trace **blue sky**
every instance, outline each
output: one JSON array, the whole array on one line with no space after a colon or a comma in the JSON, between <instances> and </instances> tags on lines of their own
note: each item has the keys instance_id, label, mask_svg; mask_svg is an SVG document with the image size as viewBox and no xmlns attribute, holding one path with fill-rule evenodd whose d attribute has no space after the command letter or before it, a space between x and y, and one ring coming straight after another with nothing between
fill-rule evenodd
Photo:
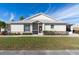
<instances>
[{"instance_id":1,"label":"blue sky","mask_svg":"<svg viewBox=\"0 0 79 59\"><path fill-rule=\"evenodd\" d=\"M42 13L41 12L46 14L52 17L53 18L55 18L59 20L63 20L68 23L79 23L79 4L74 4L76 3L70 4L72 3L68 4L70 3L62 3L64 4L60 3L4 3L0 4L0 20L2 20L6 22L7 21L14 19L16 21L18 21L20 16L24 16L25 18L33 15L38 13Z\"/></svg>"}]
</instances>

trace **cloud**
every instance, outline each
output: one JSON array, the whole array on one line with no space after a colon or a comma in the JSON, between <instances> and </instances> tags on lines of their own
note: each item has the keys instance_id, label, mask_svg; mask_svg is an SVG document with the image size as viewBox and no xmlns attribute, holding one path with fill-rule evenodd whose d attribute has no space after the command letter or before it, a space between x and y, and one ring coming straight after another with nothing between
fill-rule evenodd
<instances>
[{"instance_id":1,"label":"cloud","mask_svg":"<svg viewBox=\"0 0 79 59\"><path fill-rule=\"evenodd\" d=\"M54 14L55 17L56 15L56 18L61 19L67 18L70 17L77 15L79 15L79 4L78 4L76 5L75 5L69 8L65 9L60 12Z\"/></svg>"},{"instance_id":2,"label":"cloud","mask_svg":"<svg viewBox=\"0 0 79 59\"><path fill-rule=\"evenodd\" d=\"M48 4L48 8L47 9L44 13L49 13L49 12L51 9L51 4Z\"/></svg>"},{"instance_id":3,"label":"cloud","mask_svg":"<svg viewBox=\"0 0 79 59\"><path fill-rule=\"evenodd\" d=\"M79 4L76 4L71 6L69 5L69 6L68 5L66 7L63 7L62 9L59 9L56 12L53 12L53 8L52 9L50 7L49 12L50 14L49 15L51 15L52 17L55 17L56 19L60 19L65 21L69 23L78 23L79 22ZM70 6L70 7L69 7Z\"/></svg>"},{"instance_id":4,"label":"cloud","mask_svg":"<svg viewBox=\"0 0 79 59\"><path fill-rule=\"evenodd\" d=\"M75 24L79 23L79 19L78 18L68 19L68 20L64 21L68 23ZM75 19L75 20L74 19Z\"/></svg>"},{"instance_id":5,"label":"cloud","mask_svg":"<svg viewBox=\"0 0 79 59\"><path fill-rule=\"evenodd\" d=\"M0 21L4 21L5 22L5 20L4 20L1 18L0 17Z\"/></svg>"},{"instance_id":6,"label":"cloud","mask_svg":"<svg viewBox=\"0 0 79 59\"><path fill-rule=\"evenodd\" d=\"M10 20L9 18L10 21L14 19L14 14L12 12L10 15Z\"/></svg>"}]
</instances>

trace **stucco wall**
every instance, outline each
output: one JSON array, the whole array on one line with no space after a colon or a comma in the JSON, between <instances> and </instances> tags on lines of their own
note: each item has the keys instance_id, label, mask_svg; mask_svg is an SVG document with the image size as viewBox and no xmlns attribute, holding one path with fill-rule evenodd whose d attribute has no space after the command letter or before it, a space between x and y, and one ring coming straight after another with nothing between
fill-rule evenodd
<instances>
[{"instance_id":1,"label":"stucco wall","mask_svg":"<svg viewBox=\"0 0 79 59\"><path fill-rule=\"evenodd\" d=\"M11 29L11 33L16 33L14 32L18 33L16 32L23 33L24 31L24 24L12 24L10 25ZM32 24L30 24L30 31L26 31L28 34L28 32L32 33Z\"/></svg>"},{"instance_id":2,"label":"stucco wall","mask_svg":"<svg viewBox=\"0 0 79 59\"><path fill-rule=\"evenodd\" d=\"M47 25L46 24L44 30L47 31L66 31L66 25L54 25L54 29L53 27L52 29L50 24Z\"/></svg>"},{"instance_id":3,"label":"stucco wall","mask_svg":"<svg viewBox=\"0 0 79 59\"><path fill-rule=\"evenodd\" d=\"M50 31L51 29L51 25L43 25L45 26L44 29L46 31Z\"/></svg>"},{"instance_id":4,"label":"stucco wall","mask_svg":"<svg viewBox=\"0 0 79 59\"><path fill-rule=\"evenodd\" d=\"M11 24L10 27L11 27L11 31L12 33L17 32L24 32L24 25L22 24Z\"/></svg>"},{"instance_id":5,"label":"stucco wall","mask_svg":"<svg viewBox=\"0 0 79 59\"><path fill-rule=\"evenodd\" d=\"M1 28L1 32L6 30L5 29L5 28Z\"/></svg>"},{"instance_id":6,"label":"stucco wall","mask_svg":"<svg viewBox=\"0 0 79 59\"><path fill-rule=\"evenodd\" d=\"M55 25L54 28L55 31L66 31L66 25Z\"/></svg>"},{"instance_id":7,"label":"stucco wall","mask_svg":"<svg viewBox=\"0 0 79 59\"><path fill-rule=\"evenodd\" d=\"M43 32L44 30L47 31L66 31L66 25L54 25L54 29L53 27L52 29L50 24L46 25L48 24L44 24ZM10 25L11 29L11 33L19 32L23 33L21 32L24 32L24 25L22 24L12 24ZM32 32L32 25L30 25L30 32Z\"/></svg>"}]
</instances>

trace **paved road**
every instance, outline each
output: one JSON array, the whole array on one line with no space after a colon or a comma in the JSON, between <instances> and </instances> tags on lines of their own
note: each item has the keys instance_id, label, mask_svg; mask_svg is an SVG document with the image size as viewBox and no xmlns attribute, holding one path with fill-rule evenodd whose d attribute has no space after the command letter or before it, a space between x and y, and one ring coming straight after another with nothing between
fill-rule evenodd
<instances>
[{"instance_id":1,"label":"paved road","mask_svg":"<svg viewBox=\"0 0 79 59\"><path fill-rule=\"evenodd\" d=\"M34 51L20 50L22 51L11 51L7 50L9 51L4 50L0 50L0 55L79 55L79 50L46 50Z\"/></svg>"}]
</instances>

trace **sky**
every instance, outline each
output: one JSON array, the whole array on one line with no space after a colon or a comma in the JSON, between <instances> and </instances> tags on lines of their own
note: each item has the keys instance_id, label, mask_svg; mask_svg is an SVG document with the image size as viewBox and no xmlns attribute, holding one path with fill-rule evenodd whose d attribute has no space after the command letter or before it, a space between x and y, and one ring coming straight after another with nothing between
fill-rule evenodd
<instances>
[{"instance_id":1,"label":"sky","mask_svg":"<svg viewBox=\"0 0 79 59\"><path fill-rule=\"evenodd\" d=\"M14 19L14 21L18 21L20 16L24 16L26 18L38 13L44 13L48 15L53 18L57 19L58 20L62 20L68 23L74 23L72 24L79 23L79 4L77 3L0 3L0 20L1 20L6 22L11 20Z\"/></svg>"}]
</instances>

